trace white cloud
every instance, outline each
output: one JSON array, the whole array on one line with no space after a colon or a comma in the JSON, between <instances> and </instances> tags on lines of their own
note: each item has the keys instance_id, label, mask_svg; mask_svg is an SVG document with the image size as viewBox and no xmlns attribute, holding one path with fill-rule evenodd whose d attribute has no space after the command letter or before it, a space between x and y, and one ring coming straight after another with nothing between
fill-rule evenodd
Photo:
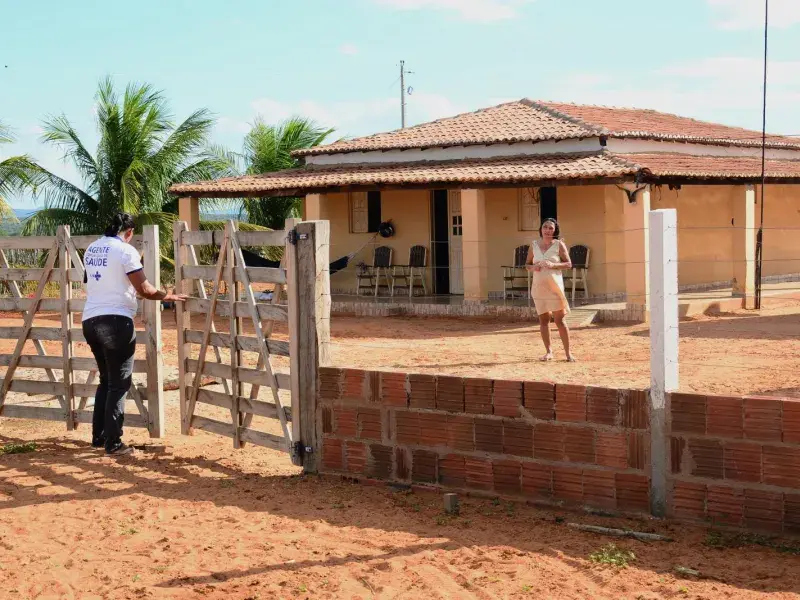
<instances>
[{"instance_id":1,"label":"white cloud","mask_svg":"<svg viewBox=\"0 0 800 600\"><path fill-rule=\"evenodd\" d=\"M520 6L531 2L534 0L372 0L374 3L398 10L424 10L428 9L444 11L456 14L465 21L484 22L510 19L515 17Z\"/></svg>"},{"instance_id":2,"label":"white cloud","mask_svg":"<svg viewBox=\"0 0 800 600\"><path fill-rule=\"evenodd\" d=\"M714 24L721 29L734 30L757 29L763 28L765 4L764 0L706 0L714 14ZM770 0L770 27L787 28L800 23L800 2L796 0Z\"/></svg>"},{"instance_id":3,"label":"white cloud","mask_svg":"<svg viewBox=\"0 0 800 600\"><path fill-rule=\"evenodd\" d=\"M339 48L339 52L344 55L351 56L357 55L359 52L359 48L355 44L351 43L343 43Z\"/></svg>"},{"instance_id":4,"label":"white cloud","mask_svg":"<svg viewBox=\"0 0 800 600\"><path fill-rule=\"evenodd\" d=\"M216 130L220 133L231 133L242 134L246 133L250 130L250 126L247 122L227 117L220 117L216 123Z\"/></svg>"}]
</instances>

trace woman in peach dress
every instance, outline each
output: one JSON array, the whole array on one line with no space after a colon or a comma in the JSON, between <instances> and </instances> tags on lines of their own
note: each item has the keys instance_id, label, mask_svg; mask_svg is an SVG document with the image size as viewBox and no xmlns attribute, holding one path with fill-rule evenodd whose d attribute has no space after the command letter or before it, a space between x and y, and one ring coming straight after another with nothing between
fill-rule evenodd
<instances>
[{"instance_id":1,"label":"woman in peach dress","mask_svg":"<svg viewBox=\"0 0 800 600\"><path fill-rule=\"evenodd\" d=\"M539 318L541 335L547 353L539 360L548 361L553 359L550 335L550 321L554 319L560 335L568 362L576 361L570 351L570 340L569 331L564 319L570 309L564 290L563 276L561 271L572 268L568 250L565 244L559 239L560 229L556 219L546 219L540 227L540 238L532 242L525 266L532 273L531 293Z\"/></svg>"}]
</instances>

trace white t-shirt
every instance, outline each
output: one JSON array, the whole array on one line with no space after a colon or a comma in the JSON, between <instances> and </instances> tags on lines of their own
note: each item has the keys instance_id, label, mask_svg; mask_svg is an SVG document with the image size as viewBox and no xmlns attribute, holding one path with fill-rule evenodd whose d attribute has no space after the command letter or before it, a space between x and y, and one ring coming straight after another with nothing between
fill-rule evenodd
<instances>
[{"instance_id":1,"label":"white t-shirt","mask_svg":"<svg viewBox=\"0 0 800 600\"><path fill-rule=\"evenodd\" d=\"M90 244L84 256L84 265L87 277L87 298L82 316L83 321L100 315L121 315L133 319L136 314L138 306L135 287L130 283L128 275L143 269L140 258L135 248L118 237L105 236Z\"/></svg>"}]
</instances>

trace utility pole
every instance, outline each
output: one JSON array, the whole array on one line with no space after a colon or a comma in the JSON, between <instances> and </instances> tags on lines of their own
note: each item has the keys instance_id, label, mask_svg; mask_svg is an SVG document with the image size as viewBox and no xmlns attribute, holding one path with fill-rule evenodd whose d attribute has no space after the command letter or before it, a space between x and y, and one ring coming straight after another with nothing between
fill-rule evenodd
<instances>
[{"instance_id":1,"label":"utility pole","mask_svg":"<svg viewBox=\"0 0 800 600\"><path fill-rule=\"evenodd\" d=\"M765 0L764 45L763 90L762 121L762 141L761 193L760 220L756 238L755 309L761 310L763 271L764 211L766 176L766 127L767 93L768 41L769 13L769 0Z\"/></svg>"},{"instance_id":2,"label":"utility pole","mask_svg":"<svg viewBox=\"0 0 800 600\"><path fill-rule=\"evenodd\" d=\"M406 103L405 98L406 94L405 79L405 74L410 74L414 73L410 71L406 71L404 65L406 61L400 60L400 73L401 103L401 128L405 128L406 124Z\"/></svg>"}]
</instances>

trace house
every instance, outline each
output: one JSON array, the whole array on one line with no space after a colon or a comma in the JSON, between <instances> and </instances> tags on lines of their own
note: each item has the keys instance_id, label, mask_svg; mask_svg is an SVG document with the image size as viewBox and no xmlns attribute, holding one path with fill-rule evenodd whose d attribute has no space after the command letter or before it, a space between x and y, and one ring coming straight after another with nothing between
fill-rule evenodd
<instances>
[{"instance_id":1,"label":"house","mask_svg":"<svg viewBox=\"0 0 800 600\"><path fill-rule=\"evenodd\" d=\"M334 143L297 152L306 162L302 168L266 174L175 185L171 192L180 196L181 216L196 228L197 198L281 195L304 196L304 218L331 221L331 258L350 253L371 239L379 222L392 219L397 235L381 242L394 248L394 263L406 263L410 247L421 243L429 249L428 289L438 294L463 294L465 301L482 301L503 294L503 266L511 263L515 248L535 238L542 218L557 217L567 245L583 244L590 248L589 289L595 299L625 299L629 313L646 319L648 307L648 210L676 207L679 227L679 285L685 289L728 285L747 307L753 302L755 270L755 236L760 213L761 133L649 110L578 105L524 99L399 130ZM800 226L800 139L771 135L766 137L766 188L763 275L767 278L800 278L800 243L795 232ZM331 277L332 290L353 291L356 278L352 267ZM359 258L370 263L372 250L367 248Z\"/></svg>"}]
</instances>

